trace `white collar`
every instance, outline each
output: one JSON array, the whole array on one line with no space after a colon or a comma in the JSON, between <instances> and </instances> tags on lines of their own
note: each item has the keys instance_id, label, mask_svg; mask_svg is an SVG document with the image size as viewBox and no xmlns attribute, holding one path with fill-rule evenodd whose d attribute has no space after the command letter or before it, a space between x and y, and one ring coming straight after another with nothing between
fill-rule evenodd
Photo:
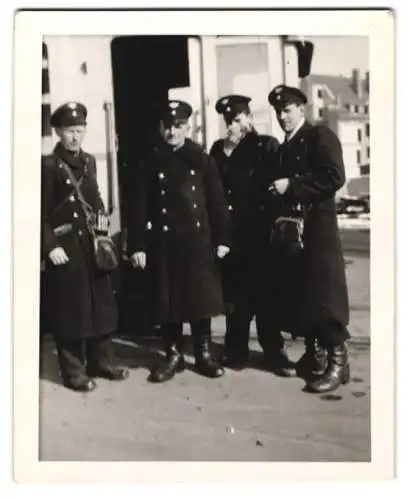
<instances>
[{"instance_id":1,"label":"white collar","mask_svg":"<svg viewBox=\"0 0 407 500\"><path fill-rule=\"evenodd\" d=\"M290 141L297 133L304 124L305 122L305 117L303 117L298 124L295 129L288 134L286 136L286 142Z\"/></svg>"}]
</instances>

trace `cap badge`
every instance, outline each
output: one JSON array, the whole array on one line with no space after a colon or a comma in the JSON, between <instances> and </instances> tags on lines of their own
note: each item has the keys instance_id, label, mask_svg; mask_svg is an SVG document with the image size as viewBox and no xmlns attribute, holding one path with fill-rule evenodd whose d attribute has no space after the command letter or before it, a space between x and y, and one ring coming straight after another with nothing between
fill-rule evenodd
<instances>
[{"instance_id":1,"label":"cap badge","mask_svg":"<svg viewBox=\"0 0 407 500\"><path fill-rule=\"evenodd\" d=\"M225 98L221 101L222 103L223 104L225 105L228 104L229 100L229 98Z\"/></svg>"},{"instance_id":2,"label":"cap badge","mask_svg":"<svg viewBox=\"0 0 407 500\"><path fill-rule=\"evenodd\" d=\"M71 102L66 105L71 109L72 109L72 110L77 108L77 104L75 102Z\"/></svg>"},{"instance_id":3,"label":"cap badge","mask_svg":"<svg viewBox=\"0 0 407 500\"><path fill-rule=\"evenodd\" d=\"M169 106L171 109L175 109L179 107L179 103L177 102L171 102L170 101Z\"/></svg>"}]
</instances>

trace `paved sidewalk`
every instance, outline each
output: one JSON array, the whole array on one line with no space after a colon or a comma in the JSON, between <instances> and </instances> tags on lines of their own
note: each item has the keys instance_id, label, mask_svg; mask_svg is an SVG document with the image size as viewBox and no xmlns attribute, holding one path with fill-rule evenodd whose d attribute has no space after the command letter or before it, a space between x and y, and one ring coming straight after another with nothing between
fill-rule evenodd
<instances>
[{"instance_id":1,"label":"paved sidewalk","mask_svg":"<svg viewBox=\"0 0 407 500\"><path fill-rule=\"evenodd\" d=\"M119 360L131 367L131 377L125 382L98 381L98 390L86 395L67 390L60 385L56 358L52 341L47 341L43 347L40 392L40 459L48 461L285 461L370 461L370 355L368 346L358 345L351 346L352 379L350 384L343 386L334 393L323 396L308 394L302 391L304 383L299 379L282 379L264 371L256 345L252 343L252 367L240 372L228 371L224 377L213 380L207 379L194 372L192 367L165 384L152 384L147 381L148 367L158 359L153 346L116 344ZM301 355L302 349L298 343L289 344L289 353L294 361Z\"/></svg>"}]
</instances>

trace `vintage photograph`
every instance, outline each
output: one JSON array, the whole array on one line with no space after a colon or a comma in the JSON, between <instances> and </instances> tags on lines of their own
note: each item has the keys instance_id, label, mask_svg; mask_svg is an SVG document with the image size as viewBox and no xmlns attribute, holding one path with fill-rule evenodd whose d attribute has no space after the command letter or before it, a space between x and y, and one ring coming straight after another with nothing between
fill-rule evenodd
<instances>
[{"instance_id":1,"label":"vintage photograph","mask_svg":"<svg viewBox=\"0 0 407 500\"><path fill-rule=\"evenodd\" d=\"M372 462L371 249L371 98L371 40L367 33L294 35L276 26L269 34L201 34L125 32L43 33L41 37L41 145L38 173L40 191L37 285L38 460L45 463L102 462L356 463L368 464Z\"/></svg>"},{"instance_id":2,"label":"vintage photograph","mask_svg":"<svg viewBox=\"0 0 407 500\"><path fill-rule=\"evenodd\" d=\"M143 460L370 461L369 250L369 92L368 39L364 37L238 37L136 36L108 37L44 37L42 75L43 192L41 332L40 455L41 460ZM73 392L94 393L84 397Z\"/></svg>"}]
</instances>

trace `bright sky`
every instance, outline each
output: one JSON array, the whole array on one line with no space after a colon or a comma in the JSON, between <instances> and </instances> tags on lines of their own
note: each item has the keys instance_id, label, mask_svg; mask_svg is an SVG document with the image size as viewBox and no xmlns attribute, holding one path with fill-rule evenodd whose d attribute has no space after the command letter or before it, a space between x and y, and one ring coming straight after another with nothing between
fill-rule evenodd
<instances>
[{"instance_id":1,"label":"bright sky","mask_svg":"<svg viewBox=\"0 0 407 500\"><path fill-rule=\"evenodd\" d=\"M369 70L369 42L368 37L334 36L317 36L313 37L307 37L310 41L314 42L314 53L312 65L312 74L322 74L350 76L353 68L359 68L362 74Z\"/></svg>"}]
</instances>

